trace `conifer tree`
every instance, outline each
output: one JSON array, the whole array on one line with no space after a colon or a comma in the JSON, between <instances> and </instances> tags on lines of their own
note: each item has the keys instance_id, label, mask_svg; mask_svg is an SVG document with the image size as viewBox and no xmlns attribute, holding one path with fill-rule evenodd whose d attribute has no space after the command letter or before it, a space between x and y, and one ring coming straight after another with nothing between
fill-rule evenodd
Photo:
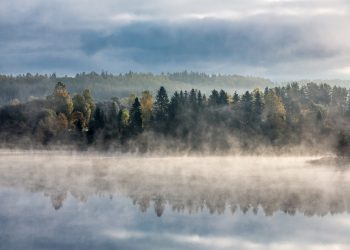
<instances>
[{"instance_id":1,"label":"conifer tree","mask_svg":"<svg viewBox=\"0 0 350 250\"><path fill-rule=\"evenodd\" d=\"M254 115L254 122L256 123L260 123L261 121L263 111L264 107L264 105L261 91L259 89L255 89L257 90L254 90L254 105L253 109Z\"/></svg>"},{"instance_id":2,"label":"conifer tree","mask_svg":"<svg viewBox=\"0 0 350 250\"><path fill-rule=\"evenodd\" d=\"M228 97L227 93L223 90L221 90L219 94L219 101L218 99L219 104L223 106L228 104Z\"/></svg>"},{"instance_id":3,"label":"conifer tree","mask_svg":"<svg viewBox=\"0 0 350 250\"><path fill-rule=\"evenodd\" d=\"M243 126L246 127L250 125L251 125L253 108L253 99L252 94L248 91L246 91L244 95L241 97L240 106L241 116L242 114L241 121Z\"/></svg>"},{"instance_id":4,"label":"conifer tree","mask_svg":"<svg viewBox=\"0 0 350 250\"><path fill-rule=\"evenodd\" d=\"M220 101L220 96L217 90L214 89L209 97L209 105L214 106L215 106L219 105Z\"/></svg>"},{"instance_id":5,"label":"conifer tree","mask_svg":"<svg viewBox=\"0 0 350 250\"><path fill-rule=\"evenodd\" d=\"M154 102L153 118L153 122L157 131L159 128L161 131L165 131L164 130L168 121L169 103L169 99L166 91L164 87L162 85L159 90L157 94L155 104Z\"/></svg>"},{"instance_id":6,"label":"conifer tree","mask_svg":"<svg viewBox=\"0 0 350 250\"><path fill-rule=\"evenodd\" d=\"M142 116L141 105L137 97L136 97L134 102L130 111L130 127L131 133L136 134L138 134L142 132Z\"/></svg>"},{"instance_id":7,"label":"conifer tree","mask_svg":"<svg viewBox=\"0 0 350 250\"><path fill-rule=\"evenodd\" d=\"M233 105L238 105L238 103L240 100L240 98L236 91L235 90L233 97Z\"/></svg>"}]
</instances>

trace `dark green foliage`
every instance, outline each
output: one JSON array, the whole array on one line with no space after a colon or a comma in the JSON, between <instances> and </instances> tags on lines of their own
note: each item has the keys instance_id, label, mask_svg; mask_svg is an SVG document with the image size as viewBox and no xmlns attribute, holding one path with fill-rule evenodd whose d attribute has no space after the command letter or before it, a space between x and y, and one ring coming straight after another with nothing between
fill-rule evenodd
<instances>
[{"instance_id":1,"label":"dark green foliage","mask_svg":"<svg viewBox=\"0 0 350 250\"><path fill-rule=\"evenodd\" d=\"M197 96L197 104L200 109L203 105L203 104L205 101L203 98L201 91L198 91Z\"/></svg>"},{"instance_id":2,"label":"dark green foliage","mask_svg":"<svg viewBox=\"0 0 350 250\"><path fill-rule=\"evenodd\" d=\"M253 116L253 98L252 94L248 91L246 91L244 95L241 98L240 104L241 118L241 122L243 126L243 128L247 128L251 123Z\"/></svg>"},{"instance_id":3,"label":"dark green foliage","mask_svg":"<svg viewBox=\"0 0 350 250\"><path fill-rule=\"evenodd\" d=\"M343 131L340 131L337 137L336 149L336 153L338 156L345 157L350 157L350 134L347 133Z\"/></svg>"},{"instance_id":4,"label":"dark green foliage","mask_svg":"<svg viewBox=\"0 0 350 250\"><path fill-rule=\"evenodd\" d=\"M264 110L264 104L262 94L259 90L257 90L254 92L253 111L252 117L253 121L253 125L257 131L258 130L259 130L261 125L263 112Z\"/></svg>"},{"instance_id":5,"label":"dark green foliage","mask_svg":"<svg viewBox=\"0 0 350 250\"><path fill-rule=\"evenodd\" d=\"M196 106L197 102L197 98L196 91L193 89L191 89L189 97L189 100L190 104Z\"/></svg>"},{"instance_id":6,"label":"dark green foliage","mask_svg":"<svg viewBox=\"0 0 350 250\"><path fill-rule=\"evenodd\" d=\"M318 104L327 105L330 103L331 99L331 88L330 86L326 84L322 84L308 83L307 85L307 89L306 93L308 97L309 100L313 102Z\"/></svg>"},{"instance_id":7,"label":"dark green foliage","mask_svg":"<svg viewBox=\"0 0 350 250\"><path fill-rule=\"evenodd\" d=\"M228 103L228 97L227 93L223 90L221 90L219 94L219 104L222 105L227 105Z\"/></svg>"},{"instance_id":8,"label":"dark green foliage","mask_svg":"<svg viewBox=\"0 0 350 250\"><path fill-rule=\"evenodd\" d=\"M94 124L94 128L95 130L102 129L105 127L105 118L104 111L98 106L95 111L94 116L94 120L93 118Z\"/></svg>"},{"instance_id":9,"label":"dark green foliage","mask_svg":"<svg viewBox=\"0 0 350 250\"><path fill-rule=\"evenodd\" d=\"M166 91L164 87L162 85L159 90L157 94L156 99L154 104L153 115L153 122L154 126L156 129L156 131L165 132L168 121L169 109L169 99Z\"/></svg>"},{"instance_id":10,"label":"dark green foliage","mask_svg":"<svg viewBox=\"0 0 350 250\"><path fill-rule=\"evenodd\" d=\"M211 106L215 106L219 104L220 100L219 102L219 92L218 94L217 90L213 90L210 96L209 97L209 103Z\"/></svg>"},{"instance_id":11,"label":"dark green foliage","mask_svg":"<svg viewBox=\"0 0 350 250\"><path fill-rule=\"evenodd\" d=\"M233 97L233 105L237 107L238 107L238 104L240 100L240 98L237 92L235 90Z\"/></svg>"},{"instance_id":12,"label":"dark green foliage","mask_svg":"<svg viewBox=\"0 0 350 250\"><path fill-rule=\"evenodd\" d=\"M262 87L274 84L266 79L254 77L245 77L234 75L210 75L202 73L188 72L179 72L155 75L150 73L143 73L129 72L124 74L114 75L103 71L99 74L95 72L85 72L77 74L73 77L67 76L59 76L54 73L51 75L27 74L15 76L5 75L0 75L0 105L10 104L12 100L17 99L21 102L26 102L34 97L37 98L43 98L49 95L57 82L64 82L71 93L81 93L88 88L92 90L95 98L99 100L106 100L113 96L121 98L127 96L131 93L135 93L139 95L145 90L153 91L157 89L161 86L167 86L168 93L174 93L175 90L196 88L202 90L202 93L208 93L212 90L213 86L219 86L224 89L252 89L256 87Z\"/></svg>"},{"instance_id":13,"label":"dark green foliage","mask_svg":"<svg viewBox=\"0 0 350 250\"><path fill-rule=\"evenodd\" d=\"M168 93L164 87L160 87L154 101L151 92L143 92L142 106L136 93L128 104L114 97L111 101L95 102L89 90L85 90L71 98L64 83L58 83L46 100L33 100L24 104L15 103L0 108L0 139L5 143L14 143L25 140L35 142L46 147L52 144L78 145L80 149L84 145L105 149L118 148L124 151L137 149L143 152L151 150L164 143L175 150L222 152L232 149L252 151L261 146L280 147L306 145L311 148L329 148L335 144L338 155L344 156L348 154L349 136L345 133L338 133L346 130L350 119L350 103L347 88L331 87L326 84L309 84L300 86L294 83L279 87L267 88L263 92L258 89L239 94L235 91L232 97L223 90L212 90L208 100L201 91L193 88L189 91L175 91L169 100ZM143 123L143 117L148 117L147 128ZM104 73L102 77L109 80L109 75ZM126 77L133 77L131 73Z\"/></svg>"},{"instance_id":14,"label":"dark green foliage","mask_svg":"<svg viewBox=\"0 0 350 250\"><path fill-rule=\"evenodd\" d=\"M130 111L130 129L132 134L138 134L142 132L142 118L141 105L137 97L136 97L134 102Z\"/></svg>"}]
</instances>

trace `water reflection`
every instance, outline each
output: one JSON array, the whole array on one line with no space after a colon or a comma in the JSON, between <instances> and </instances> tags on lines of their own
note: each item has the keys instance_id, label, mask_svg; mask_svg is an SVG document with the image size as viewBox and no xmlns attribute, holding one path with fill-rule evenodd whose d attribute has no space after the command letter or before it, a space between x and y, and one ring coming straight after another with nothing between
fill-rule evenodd
<instances>
[{"instance_id":1,"label":"water reflection","mask_svg":"<svg viewBox=\"0 0 350 250\"><path fill-rule=\"evenodd\" d=\"M113 157L90 155L66 155L62 153L28 154L18 154L2 152L0 164L1 171L0 180L0 188L10 188L37 193L41 193L50 198L53 208L59 211L64 205L67 197L71 196L83 203L96 196L111 199L116 196L125 196L132 200L134 205L142 212L153 209L157 216L161 217L166 209L181 213L199 213L205 209L211 214L223 214L228 211L233 214L239 211L244 214L250 211L255 215L260 211L266 216L270 216L279 211L289 215L300 213L306 216L324 216L328 214L349 213L350 209L350 175L345 169L340 170L330 166L316 166L306 163L310 158L276 158L234 157L170 158Z\"/></svg>"}]
</instances>

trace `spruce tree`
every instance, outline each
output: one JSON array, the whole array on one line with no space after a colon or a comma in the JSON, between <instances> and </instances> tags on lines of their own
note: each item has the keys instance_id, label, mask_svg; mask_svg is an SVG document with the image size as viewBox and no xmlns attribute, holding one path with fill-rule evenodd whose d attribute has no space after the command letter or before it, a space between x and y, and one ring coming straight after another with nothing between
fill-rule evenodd
<instances>
[{"instance_id":1,"label":"spruce tree","mask_svg":"<svg viewBox=\"0 0 350 250\"><path fill-rule=\"evenodd\" d=\"M138 134L142 132L142 116L141 105L137 97L136 97L134 102L132 105L130 112L130 129L132 134Z\"/></svg>"},{"instance_id":2,"label":"spruce tree","mask_svg":"<svg viewBox=\"0 0 350 250\"><path fill-rule=\"evenodd\" d=\"M168 118L169 100L167 93L164 87L162 85L159 90L157 94L155 104L154 102L153 119L154 127L156 130L160 129L161 131L160 132L165 129L167 122Z\"/></svg>"},{"instance_id":3,"label":"spruce tree","mask_svg":"<svg viewBox=\"0 0 350 250\"><path fill-rule=\"evenodd\" d=\"M261 92L257 89L254 93L254 109L253 107L254 115L254 122L260 123L261 122L262 112L263 114L264 105Z\"/></svg>"},{"instance_id":4,"label":"spruce tree","mask_svg":"<svg viewBox=\"0 0 350 250\"><path fill-rule=\"evenodd\" d=\"M237 106L240 100L240 98L236 91L235 90L233 97L233 103L234 107L236 104Z\"/></svg>"},{"instance_id":5,"label":"spruce tree","mask_svg":"<svg viewBox=\"0 0 350 250\"><path fill-rule=\"evenodd\" d=\"M209 103L211 106L215 106L219 105L220 101L220 97L218 91L214 89L209 97Z\"/></svg>"},{"instance_id":6,"label":"spruce tree","mask_svg":"<svg viewBox=\"0 0 350 250\"><path fill-rule=\"evenodd\" d=\"M201 108L203 105L203 98L201 92L202 91L198 91L197 96L197 103L199 108Z\"/></svg>"},{"instance_id":7,"label":"spruce tree","mask_svg":"<svg viewBox=\"0 0 350 250\"><path fill-rule=\"evenodd\" d=\"M223 90L221 90L219 94L219 98L218 101L220 105L224 105L223 106L228 104L228 97L227 93Z\"/></svg>"},{"instance_id":8,"label":"spruce tree","mask_svg":"<svg viewBox=\"0 0 350 250\"><path fill-rule=\"evenodd\" d=\"M241 104L240 106L242 114L242 120L243 124L248 125L251 121L252 114L253 108L253 99L252 94L248 91L247 90L243 96L242 96L241 100Z\"/></svg>"}]
</instances>

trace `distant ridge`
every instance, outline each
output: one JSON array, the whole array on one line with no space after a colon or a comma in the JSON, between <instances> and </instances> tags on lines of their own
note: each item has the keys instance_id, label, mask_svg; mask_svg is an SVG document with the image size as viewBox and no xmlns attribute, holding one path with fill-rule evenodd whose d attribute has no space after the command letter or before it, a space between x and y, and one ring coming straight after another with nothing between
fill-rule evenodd
<instances>
[{"instance_id":1,"label":"distant ridge","mask_svg":"<svg viewBox=\"0 0 350 250\"><path fill-rule=\"evenodd\" d=\"M202 73L182 71L184 72L164 73L158 74L129 72L124 74L114 75L107 72L98 73L94 72L86 73L85 72L77 74L74 77L70 76L56 76L56 74L46 75L32 74L28 73L23 75L12 76L8 75L0 75L0 104L5 104L10 102L15 99L24 102L34 98L43 98L51 92L57 82L64 82L71 93L79 93L84 89L89 88L97 100L105 100L114 97L125 97L132 93L139 94L144 90L148 90L154 93L160 86L164 86L170 93L180 89L184 90L199 89L207 94L214 89L223 89L232 94L236 91L240 92L257 88L262 88L274 86L274 84L268 79L257 77L234 75L223 75L219 74L213 75Z\"/></svg>"},{"instance_id":2,"label":"distant ridge","mask_svg":"<svg viewBox=\"0 0 350 250\"><path fill-rule=\"evenodd\" d=\"M305 83L313 82L318 84L322 83L326 83L333 86L336 85L336 86L349 88L350 86L350 80L332 79L315 79L311 80L304 80L296 81L302 84L307 84Z\"/></svg>"}]
</instances>

